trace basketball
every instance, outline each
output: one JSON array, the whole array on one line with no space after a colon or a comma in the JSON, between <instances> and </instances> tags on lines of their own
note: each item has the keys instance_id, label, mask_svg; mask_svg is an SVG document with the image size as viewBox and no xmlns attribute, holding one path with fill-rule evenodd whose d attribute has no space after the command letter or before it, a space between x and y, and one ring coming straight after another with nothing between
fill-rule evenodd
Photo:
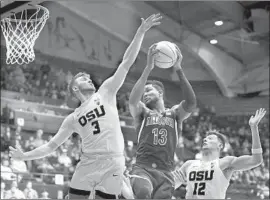
<instances>
[{"instance_id":1,"label":"basketball","mask_svg":"<svg viewBox=\"0 0 270 200\"><path fill-rule=\"evenodd\" d=\"M177 59L177 54L175 44L172 43L167 41L162 41L158 43L157 44L156 50L157 48L159 51L155 58L155 65L160 68L168 68L172 67L175 63Z\"/></svg>"}]
</instances>

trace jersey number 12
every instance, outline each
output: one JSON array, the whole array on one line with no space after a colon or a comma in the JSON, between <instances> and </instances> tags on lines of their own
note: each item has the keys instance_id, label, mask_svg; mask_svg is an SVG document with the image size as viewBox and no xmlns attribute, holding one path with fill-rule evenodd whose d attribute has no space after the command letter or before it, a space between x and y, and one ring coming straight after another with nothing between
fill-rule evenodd
<instances>
[{"instance_id":1,"label":"jersey number 12","mask_svg":"<svg viewBox=\"0 0 270 200\"><path fill-rule=\"evenodd\" d=\"M194 188L193 195L205 195L205 191L206 183L204 182L200 182L202 183L194 183Z\"/></svg>"}]
</instances>

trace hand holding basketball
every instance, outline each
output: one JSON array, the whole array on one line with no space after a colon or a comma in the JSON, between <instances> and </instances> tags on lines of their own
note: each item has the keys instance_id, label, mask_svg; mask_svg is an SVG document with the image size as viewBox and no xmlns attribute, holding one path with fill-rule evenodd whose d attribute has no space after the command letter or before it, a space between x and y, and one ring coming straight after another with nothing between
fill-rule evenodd
<instances>
[{"instance_id":1,"label":"hand holding basketball","mask_svg":"<svg viewBox=\"0 0 270 200\"><path fill-rule=\"evenodd\" d=\"M162 19L162 15L161 17L159 13L158 14L154 14L149 17L145 20L146 19L142 18L141 19L142 22L140 28L139 26L139 30L145 33L146 32L152 27L160 24L161 23L160 20Z\"/></svg>"},{"instance_id":2,"label":"hand holding basketball","mask_svg":"<svg viewBox=\"0 0 270 200\"><path fill-rule=\"evenodd\" d=\"M176 61L174 66L175 68L179 68L180 67L181 69L181 65L183 58L181 51L177 45L175 44L176 51L177 55L177 61Z\"/></svg>"},{"instance_id":3,"label":"hand holding basketball","mask_svg":"<svg viewBox=\"0 0 270 200\"><path fill-rule=\"evenodd\" d=\"M154 44L149 47L147 59L147 67L148 67L152 70L154 67L155 60L155 56L158 51L156 48L157 44L156 43Z\"/></svg>"},{"instance_id":4,"label":"hand holding basketball","mask_svg":"<svg viewBox=\"0 0 270 200\"><path fill-rule=\"evenodd\" d=\"M249 120L249 125L252 126L257 126L266 113L266 110L263 108L259 108L261 109L257 110L255 116L252 115Z\"/></svg>"}]
</instances>

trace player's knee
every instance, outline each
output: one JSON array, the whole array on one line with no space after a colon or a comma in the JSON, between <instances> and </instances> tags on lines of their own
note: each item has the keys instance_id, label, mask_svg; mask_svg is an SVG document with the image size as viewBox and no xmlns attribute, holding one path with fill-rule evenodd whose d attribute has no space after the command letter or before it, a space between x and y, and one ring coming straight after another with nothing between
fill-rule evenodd
<instances>
[{"instance_id":1,"label":"player's knee","mask_svg":"<svg viewBox=\"0 0 270 200\"><path fill-rule=\"evenodd\" d=\"M138 181L134 184L133 185L133 191L136 198L137 199L147 199L151 198L152 190L153 187L152 187L151 183L148 183L148 182L144 180L145 181Z\"/></svg>"}]
</instances>

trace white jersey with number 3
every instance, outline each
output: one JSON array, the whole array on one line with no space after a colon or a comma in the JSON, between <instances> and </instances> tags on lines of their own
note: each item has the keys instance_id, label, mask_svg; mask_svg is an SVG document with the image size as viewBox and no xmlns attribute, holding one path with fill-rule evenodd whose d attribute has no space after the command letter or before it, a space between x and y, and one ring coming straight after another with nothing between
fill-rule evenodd
<instances>
[{"instance_id":1,"label":"white jersey with number 3","mask_svg":"<svg viewBox=\"0 0 270 200\"><path fill-rule=\"evenodd\" d=\"M74 127L76 132L81 136L82 140L82 152L92 154L110 154L117 153L123 154L124 150L124 140L120 125L119 117L117 108L116 103L116 99L112 97L110 98L106 96L102 95L98 92L94 94L78 108L73 112L74 120Z\"/></svg>"},{"instance_id":2,"label":"white jersey with number 3","mask_svg":"<svg viewBox=\"0 0 270 200\"><path fill-rule=\"evenodd\" d=\"M199 160L195 160L191 161L192 163L187 167L186 176L187 182L186 191L187 189L186 195L186 199L225 199L227 189L229 185L229 181L224 175L219 165L219 159L216 160L207 162L203 162Z\"/></svg>"}]
</instances>

